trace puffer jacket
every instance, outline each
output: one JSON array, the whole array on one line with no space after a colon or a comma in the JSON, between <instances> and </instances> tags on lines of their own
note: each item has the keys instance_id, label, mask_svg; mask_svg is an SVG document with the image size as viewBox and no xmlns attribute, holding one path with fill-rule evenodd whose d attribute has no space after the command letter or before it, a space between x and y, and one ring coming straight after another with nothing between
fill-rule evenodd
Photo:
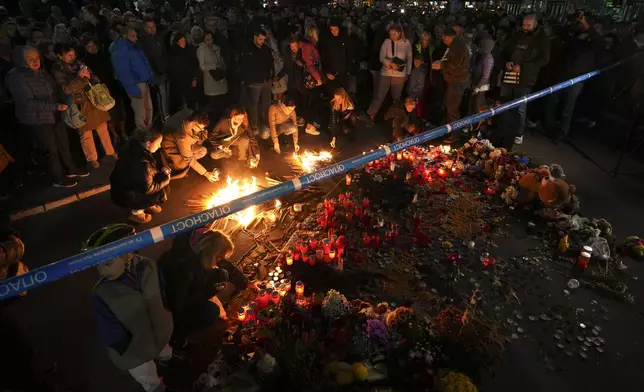
<instances>
[{"instance_id":1,"label":"puffer jacket","mask_svg":"<svg viewBox=\"0 0 644 392\"><path fill-rule=\"evenodd\" d=\"M27 125L54 124L56 120L55 113L57 106L57 100L55 94L55 83L52 77L42 69L35 71L29 69L25 63L24 56L24 50L16 50L16 57L13 62L17 65L7 73L6 80L7 87L15 103L15 115L19 123Z\"/></svg>"},{"instance_id":2,"label":"puffer jacket","mask_svg":"<svg viewBox=\"0 0 644 392\"><path fill-rule=\"evenodd\" d=\"M109 50L115 75L127 92L130 97L141 97L141 92L136 83L148 83L153 79L154 75L147 58L142 49L137 45L124 38L120 38L111 44Z\"/></svg>"},{"instance_id":3,"label":"puffer jacket","mask_svg":"<svg viewBox=\"0 0 644 392\"><path fill-rule=\"evenodd\" d=\"M111 190L110 188L112 202L118 206L130 209L139 209L146 208L161 201L165 194L159 195L170 182L170 177L163 174L160 170L162 166L157 160L153 154L138 143L131 143L127 150L121 154L110 177Z\"/></svg>"}]
</instances>

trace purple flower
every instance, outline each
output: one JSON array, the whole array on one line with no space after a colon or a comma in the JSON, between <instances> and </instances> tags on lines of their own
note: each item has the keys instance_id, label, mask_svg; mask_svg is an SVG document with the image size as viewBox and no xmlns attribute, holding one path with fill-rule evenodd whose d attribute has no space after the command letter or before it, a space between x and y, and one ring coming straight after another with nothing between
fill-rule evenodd
<instances>
[{"instance_id":1,"label":"purple flower","mask_svg":"<svg viewBox=\"0 0 644 392\"><path fill-rule=\"evenodd\" d=\"M383 345L387 345L391 338L388 330L384 323L378 319L372 319L367 321L367 334L372 341L378 344Z\"/></svg>"}]
</instances>

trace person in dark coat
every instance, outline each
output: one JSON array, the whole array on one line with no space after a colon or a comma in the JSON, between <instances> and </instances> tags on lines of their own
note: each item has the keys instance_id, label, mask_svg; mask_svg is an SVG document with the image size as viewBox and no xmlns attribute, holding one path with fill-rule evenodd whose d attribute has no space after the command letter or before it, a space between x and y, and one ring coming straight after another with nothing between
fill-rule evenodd
<instances>
[{"instance_id":1,"label":"person in dark coat","mask_svg":"<svg viewBox=\"0 0 644 392\"><path fill-rule=\"evenodd\" d=\"M199 99L198 79L197 78L200 71L195 48L188 44L184 32L175 32L171 38L171 45L169 53L169 65L168 70L171 83L171 93L174 98L180 100L179 104L180 108L187 108L195 110Z\"/></svg>"},{"instance_id":2,"label":"person in dark coat","mask_svg":"<svg viewBox=\"0 0 644 392\"><path fill-rule=\"evenodd\" d=\"M284 66L283 70L288 77L288 88L287 86L288 95L294 99L298 107L302 108L300 112L300 117L302 115L309 100L310 91L306 89L304 82L304 63L302 57L301 49L299 47L299 37L291 37L284 53L283 54ZM305 119L301 117L298 120L298 126L305 126Z\"/></svg>"},{"instance_id":3,"label":"person in dark coat","mask_svg":"<svg viewBox=\"0 0 644 392\"><path fill-rule=\"evenodd\" d=\"M504 69L500 94L502 102L507 102L524 96L530 93L537 80L540 70L550 61L550 42L543 30L537 25L537 19L535 15L528 15L523 18L522 31L510 38L501 53L500 66ZM505 112L504 117L511 116L515 114L519 115L515 144L522 144L526 117L527 104L524 102L514 114L513 111ZM517 124L517 121L508 121L508 124Z\"/></svg>"},{"instance_id":4,"label":"person in dark coat","mask_svg":"<svg viewBox=\"0 0 644 392\"><path fill-rule=\"evenodd\" d=\"M165 36L157 30L157 26L154 19L147 19L143 25L143 33L139 39L140 43L154 73L154 78L151 84L153 86L154 96L163 121L164 121L170 116L169 107L169 83L168 79L169 67L169 57L165 43Z\"/></svg>"},{"instance_id":5,"label":"person in dark coat","mask_svg":"<svg viewBox=\"0 0 644 392\"><path fill-rule=\"evenodd\" d=\"M271 50L265 43L266 37L266 33L263 29L257 28L253 33L252 42L248 43L242 52L240 58L240 71L243 84L246 104L245 105L249 115L250 125L254 132L259 132L260 128L266 128L268 125L268 108L270 104L271 96L272 80L274 76L274 62Z\"/></svg>"},{"instance_id":6,"label":"person in dark coat","mask_svg":"<svg viewBox=\"0 0 644 392\"><path fill-rule=\"evenodd\" d=\"M129 220L135 223L148 223L151 219L151 214L159 214L162 210L160 204L167 200L167 188L170 182L170 169L163 166L154 155L159 149L164 136L160 133L150 129L138 131L136 137L117 162L110 178L111 187L110 191L112 200L116 205L132 210Z\"/></svg>"},{"instance_id":7,"label":"person in dark coat","mask_svg":"<svg viewBox=\"0 0 644 392\"><path fill-rule=\"evenodd\" d=\"M113 67L105 47L100 46L98 40L92 35L88 33L84 33L80 38L80 42L84 49L84 55L81 61L88 66L107 87L115 101L114 107L109 111L110 117L108 124L108 128L113 135L117 135L122 141L126 141L128 136L125 130L125 122L126 118L124 102L127 102L127 94L119 82L116 80Z\"/></svg>"},{"instance_id":8,"label":"person in dark coat","mask_svg":"<svg viewBox=\"0 0 644 392\"><path fill-rule=\"evenodd\" d=\"M336 88L340 87L347 88L347 83L349 71L351 63L352 49L348 38L341 30L341 23L336 20L331 20L329 27L329 33L324 36L320 43L320 50L322 70L327 80L328 88L332 91Z\"/></svg>"},{"instance_id":9,"label":"person in dark coat","mask_svg":"<svg viewBox=\"0 0 644 392\"><path fill-rule=\"evenodd\" d=\"M452 29L449 29L444 32L444 42L448 48L443 60L435 61L432 65L432 69L441 69L446 84L445 99L446 122L449 123L460 119L460 108L464 92L468 88L470 81L470 57L468 48L461 38L456 36L456 32Z\"/></svg>"},{"instance_id":10,"label":"person in dark coat","mask_svg":"<svg viewBox=\"0 0 644 392\"><path fill-rule=\"evenodd\" d=\"M22 128L29 136L31 142L37 150L42 152L41 156L46 162L47 169L53 178L53 185L57 187L72 187L78 184L71 178L79 176L83 177L90 174L85 171L78 170L72 160L66 130L63 124L56 126L57 122L56 112L61 112L67 110L67 105L59 102L55 93L55 82L41 67L40 55L36 48L27 47L17 50L14 60L16 66L6 75L7 87L15 103L15 115ZM63 171L61 159L67 170L67 176Z\"/></svg>"},{"instance_id":11,"label":"person in dark coat","mask_svg":"<svg viewBox=\"0 0 644 392\"><path fill-rule=\"evenodd\" d=\"M188 334L210 326L219 319L226 319L226 313L220 298L224 298L238 290L247 288L248 282L244 275L225 258L232 256L235 247L229 237L219 231L212 231L202 228L183 236L177 237L171 250L161 258L159 263L166 285L168 304L173 316L175 328L172 340L175 347L183 345Z\"/></svg>"}]
</instances>

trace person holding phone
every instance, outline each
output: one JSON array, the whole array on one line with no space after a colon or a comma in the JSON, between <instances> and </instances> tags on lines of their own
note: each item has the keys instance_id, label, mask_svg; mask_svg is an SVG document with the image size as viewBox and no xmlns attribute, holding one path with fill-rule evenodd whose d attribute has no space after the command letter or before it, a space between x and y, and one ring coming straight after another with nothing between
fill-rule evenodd
<instances>
[{"instance_id":1,"label":"person holding phone","mask_svg":"<svg viewBox=\"0 0 644 392\"><path fill-rule=\"evenodd\" d=\"M391 24L389 31L389 38L384 41L380 50L380 61L382 64L379 81L372 100L367 112L371 119L374 119L387 95L390 90L394 102L399 101L402 93L404 84L412 69L413 58L412 45L410 41L405 38L402 26L398 24Z\"/></svg>"}]
</instances>

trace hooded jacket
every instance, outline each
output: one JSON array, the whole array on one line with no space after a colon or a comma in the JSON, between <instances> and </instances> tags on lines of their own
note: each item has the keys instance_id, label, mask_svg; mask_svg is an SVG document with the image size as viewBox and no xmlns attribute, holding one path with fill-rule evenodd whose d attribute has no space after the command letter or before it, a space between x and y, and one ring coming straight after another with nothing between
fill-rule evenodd
<instances>
[{"instance_id":1,"label":"hooded jacket","mask_svg":"<svg viewBox=\"0 0 644 392\"><path fill-rule=\"evenodd\" d=\"M525 87L533 87L537 80L541 68L547 65L550 59L550 41L542 29L538 27L535 31L531 33L519 32L509 39L504 49L501 54L501 66L504 67L506 62L511 62L521 67L520 72L519 85Z\"/></svg>"},{"instance_id":2,"label":"hooded jacket","mask_svg":"<svg viewBox=\"0 0 644 392\"><path fill-rule=\"evenodd\" d=\"M146 83L152 80L154 75L147 58L141 48L135 44L124 38L119 38L110 45L109 51L116 78L120 81L122 85L130 97L140 97L142 93L136 83Z\"/></svg>"},{"instance_id":3,"label":"hooded jacket","mask_svg":"<svg viewBox=\"0 0 644 392\"><path fill-rule=\"evenodd\" d=\"M489 89L490 80L490 76L494 67L494 58L492 54L495 45L495 41L489 37L485 37L480 42L480 50L474 57L472 72L472 87L480 89L487 85Z\"/></svg>"},{"instance_id":4,"label":"hooded jacket","mask_svg":"<svg viewBox=\"0 0 644 392\"><path fill-rule=\"evenodd\" d=\"M143 209L160 202L166 196L163 194L159 194L170 182L170 177L163 174L160 170L161 165L155 158L153 154L138 143L131 143L125 152L121 153L111 174L110 179L111 188L110 191L112 201L118 206L129 209Z\"/></svg>"},{"instance_id":5,"label":"hooded jacket","mask_svg":"<svg viewBox=\"0 0 644 392\"><path fill-rule=\"evenodd\" d=\"M24 56L26 47L22 47L15 51L14 61L15 67L9 71L6 77L7 87L15 103L15 114L19 123L29 125L54 124L56 120L55 116L55 112L57 108L57 100L55 94L55 83L52 77L42 69L42 62L40 70L33 71L26 65Z\"/></svg>"}]
</instances>

